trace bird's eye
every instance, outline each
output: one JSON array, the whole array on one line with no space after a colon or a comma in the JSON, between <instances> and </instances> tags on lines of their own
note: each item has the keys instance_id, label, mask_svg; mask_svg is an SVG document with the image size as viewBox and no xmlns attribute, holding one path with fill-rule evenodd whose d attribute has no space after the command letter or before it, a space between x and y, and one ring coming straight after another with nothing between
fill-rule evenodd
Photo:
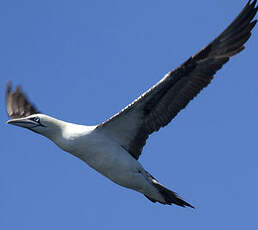
<instances>
[{"instance_id":1,"label":"bird's eye","mask_svg":"<svg viewBox=\"0 0 258 230\"><path fill-rule=\"evenodd\" d=\"M39 117L35 117L34 116L33 121L38 122L40 121Z\"/></svg>"}]
</instances>

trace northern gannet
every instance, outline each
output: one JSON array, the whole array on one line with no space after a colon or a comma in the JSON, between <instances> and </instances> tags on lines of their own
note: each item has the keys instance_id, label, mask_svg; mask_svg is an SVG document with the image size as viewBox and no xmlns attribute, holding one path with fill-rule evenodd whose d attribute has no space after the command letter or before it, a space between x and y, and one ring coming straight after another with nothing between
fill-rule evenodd
<instances>
[{"instance_id":1,"label":"northern gannet","mask_svg":"<svg viewBox=\"0 0 258 230\"><path fill-rule=\"evenodd\" d=\"M58 146L65 151L71 153L85 162L90 166L114 182L120 185L137 191L143 194L152 202L158 202L162 204L175 204L183 207L187 206L193 208L193 206L186 202L175 193L165 187L149 173L145 170L138 160L144 146L149 135L154 132L165 126L205 87L210 83L214 75L230 58L244 49L244 45L250 37L257 20L253 20L256 14L257 10L256 4L257 0L249 1L239 15L225 31L198 53L190 58L178 68L166 75L156 84L120 112L115 115L108 120L96 126L88 126L75 124L62 121L41 113L31 104L19 86L13 92L9 82L6 91L6 97L7 111L10 119L7 123L29 129L50 139Z\"/></svg>"}]
</instances>

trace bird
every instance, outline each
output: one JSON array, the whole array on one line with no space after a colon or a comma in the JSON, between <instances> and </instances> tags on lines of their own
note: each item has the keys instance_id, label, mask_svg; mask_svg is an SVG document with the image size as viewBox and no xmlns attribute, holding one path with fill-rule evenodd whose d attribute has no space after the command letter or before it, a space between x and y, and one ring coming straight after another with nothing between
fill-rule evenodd
<instances>
[{"instance_id":1,"label":"bird","mask_svg":"<svg viewBox=\"0 0 258 230\"><path fill-rule=\"evenodd\" d=\"M14 91L10 80L7 84L6 89L6 107L9 118L7 124L13 125L25 128L44 136L52 141L63 150L77 157L94 169L118 185L134 190L142 194L150 201L166 205L175 205L194 208L194 206L187 202L175 192L167 188L148 172L138 160L150 134L159 130L170 122L204 88L208 86L217 71L234 56L242 51L245 47L245 43L249 40L251 33L257 22L254 18L257 12L258 7L256 6L257 0L249 0L238 16L233 21L222 33L198 53L192 56L176 69L168 73L157 83L121 111L102 123L92 126L82 125L66 122L55 118L40 112L30 101L19 84Z\"/></svg>"}]
</instances>

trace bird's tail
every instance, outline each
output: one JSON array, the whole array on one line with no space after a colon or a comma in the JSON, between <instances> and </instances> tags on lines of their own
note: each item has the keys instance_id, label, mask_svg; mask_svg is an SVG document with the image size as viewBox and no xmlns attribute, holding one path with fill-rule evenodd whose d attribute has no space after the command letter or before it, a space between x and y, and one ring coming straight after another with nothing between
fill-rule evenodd
<instances>
[{"instance_id":1,"label":"bird's tail","mask_svg":"<svg viewBox=\"0 0 258 230\"><path fill-rule=\"evenodd\" d=\"M174 192L168 189L163 186L152 176L148 173L146 172L151 179L152 183L161 195L163 198L165 202L164 203L154 199L153 198L146 195L144 196L147 198L151 201L153 202L157 202L170 205L173 204L175 204L182 207L188 206L187 207L195 208L192 205L186 202L181 198Z\"/></svg>"}]
</instances>

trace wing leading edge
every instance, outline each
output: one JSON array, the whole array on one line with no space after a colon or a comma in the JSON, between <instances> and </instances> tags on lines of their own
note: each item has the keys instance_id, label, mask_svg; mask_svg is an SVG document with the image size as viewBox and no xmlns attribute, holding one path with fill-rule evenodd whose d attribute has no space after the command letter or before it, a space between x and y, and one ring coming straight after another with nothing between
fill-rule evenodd
<instances>
[{"instance_id":1,"label":"wing leading edge","mask_svg":"<svg viewBox=\"0 0 258 230\"><path fill-rule=\"evenodd\" d=\"M178 68L168 74L155 85L120 112L98 126L101 129L122 146L136 159L138 159L149 135L154 132L165 126L204 88L211 82L215 73L233 56L245 49L244 45L250 38L252 30L256 24L257 20L253 20L257 12L256 1L249 1L233 22L227 27L225 31L221 34L207 46L198 53L190 58Z\"/></svg>"}]
</instances>

